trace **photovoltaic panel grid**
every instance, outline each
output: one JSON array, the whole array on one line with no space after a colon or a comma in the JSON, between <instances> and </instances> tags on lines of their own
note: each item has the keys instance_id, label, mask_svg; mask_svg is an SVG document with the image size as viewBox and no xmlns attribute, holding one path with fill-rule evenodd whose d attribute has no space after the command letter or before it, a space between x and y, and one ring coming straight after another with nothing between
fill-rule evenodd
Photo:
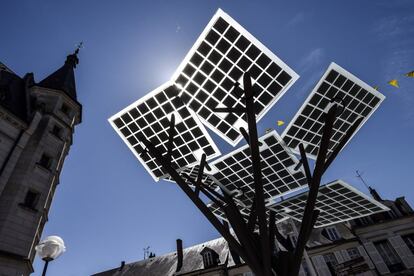
<instances>
[{"instance_id":1,"label":"photovoltaic panel grid","mask_svg":"<svg viewBox=\"0 0 414 276\"><path fill-rule=\"evenodd\" d=\"M329 67L298 112L286 128L282 135L284 142L297 153L299 153L298 147L299 143L304 143L305 149L309 157L316 158L322 134L323 124L322 116L324 112L329 106L332 100L340 105L341 110L345 104L343 112L336 118L330 146L329 144L329 153L333 151L352 124L361 116L364 118L354 135L379 106L385 98L383 95L336 64L332 62Z\"/></svg>"},{"instance_id":2,"label":"photovoltaic panel grid","mask_svg":"<svg viewBox=\"0 0 414 276\"><path fill-rule=\"evenodd\" d=\"M334 224L365 216L372 215L372 214L389 210L387 207L365 195L361 192L341 180L337 180L326 185L320 187L315 208L321 211L320 212L315 227L323 227ZM301 222L308 195L308 191L277 203L268 208L275 210L279 220L281 216L291 217Z\"/></svg>"},{"instance_id":3,"label":"photovoltaic panel grid","mask_svg":"<svg viewBox=\"0 0 414 276\"><path fill-rule=\"evenodd\" d=\"M238 107L245 106L241 99L242 93L231 91L236 82L242 83L241 79L244 72L249 72L253 81L253 88L256 93L257 121L261 118L298 78L297 74L267 48L228 15L219 9L209 23L172 77L172 81L182 88L180 95L185 103L198 114L202 121L225 140L234 146L243 138L239 132L239 127L247 125L243 116L238 114L216 113L213 109L223 107Z\"/></svg>"},{"instance_id":4,"label":"photovoltaic panel grid","mask_svg":"<svg viewBox=\"0 0 414 276\"><path fill-rule=\"evenodd\" d=\"M172 153L172 163L178 169L188 166L199 164L203 151L209 160L220 155L219 150L195 114L186 107L178 96L178 90L174 84L169 82L151 92L113 116L109 120L111 124L127 145L156 181L166 176L166 172L161 167L153 157L146 153L141 154L144 149L142 143L138 141L138 136L142 135L165 154L168 151L167 146L169 139L169 134L171 115L174 114L175 118L175 132L174 145Z\"/></svg>"},{"instance_id":5,"label":"photovoltaic panel grid","mask_svg":"<svg viewBox=\"0 0 414 276\"><path fill-rule=\"evenodd\" d=\"M198 165L191 167L187 167L180 171L180 175L186 174L186 175L190 176L191 179L195 181L197 180L199 168L199 165ZM213 188L217 186L212 178L208 173L209 172L207 168L205 168L204 171L202 178L202 183L208 186L212 186ZM163 180L171 182L175 182L170 175L163 179ZM187 178L183 177L184 180L191 185L194 185L189 181L187 179Z\"/></svg>"},{"instance_id":6,"label":"photovoltaic panel grid","mask_svg":"<svg viewBox=\"0 0 414 276\"><path fill-rule=\"evenodd\" d=\"M262 180L265 198L268 199L274 198L295 190L307 185L306 178L301 168L295 172L294 168L298 162L294 154L285 146L279 135L275 131L271 131L258 139L261 144L260 148L262 175ZM246 145L210 163L210 167L218 172L212 175L220 185L231 191L239 191L242 195L240 198L248 207L254 196L254 186L253 173L251 161L250 148Z\"/></svg>"},{"instance_id":7,"label":"photovoltaic panel grid","mask_svg":"<svg viewBox=\"0 0 414 276\"><path fill-rule=\"evenodd\" d=\"M211 212L217 217L223 220L224 220L228 221L227 217L222 209L216 203L212 202L211 202L207 205ZM250 212L248 208L245 207L236 203L238 209L244 218L247 220Z\"/></svg>"},{"instance_id":8,"label":"photovoltaic panel grid","mask_svg":"<svg viewBox=\"0 0 414 276\"><path fill-rule=\"evenodd\" d=\"M222 208L219 207L216 203L212 202L208 203L208 207L213 214L220 219L228 221L227 217ZM247 206L249 207L243 206L240 202L236 202L238 209L245 220L248 221L251 209L251 205ZM287 216L283 214L279 214L275 213L275 222L278 223L284 221L289 218ZM266 212L266 216L268 220L269 217L269 211L270 211L267 207Z\"/></svg>"}]
</instances>

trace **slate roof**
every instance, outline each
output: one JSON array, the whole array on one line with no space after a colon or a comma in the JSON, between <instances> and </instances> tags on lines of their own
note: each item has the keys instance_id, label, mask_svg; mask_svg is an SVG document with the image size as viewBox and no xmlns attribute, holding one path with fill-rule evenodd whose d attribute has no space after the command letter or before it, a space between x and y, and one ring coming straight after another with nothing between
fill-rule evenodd
<instances>
[{"instance_id":1,"label":"slate roof","mask_svg":"<svg viewBox=\"0 0 414 276\"><path fill-rule=\"evenodd\" d=\"M79 60L76 53L75 54L69 55L66 60L63 66L61 67L53 73L37 84L37 85L42 87L49 88L62 91L75 101L77 101L77 97L75 81L74 69L79 62Z\"/></svg>"},{"instance_id":2,"label":"slate roof","mask_svg":"<svg viewBox=\"0 0 414 276\"><path fill-rule=\"evenodd\" d=\"M157 276L161 275L166 276L179 275L205 268L200 253L206 246L218 253L221 265L225 264L227 257L228 259L227 267L230 267L236 265L231 255L227 242L223 238L219 238L204 243L183 249L183 265L179 273L176 273L177 261L177 256L176 252L169 253L164 255L155 257L150 259L143 260L125 265L121 271L119 267L111 270L95 274L93 276L109 276L134 275Z\"/></svg>"},{"instance_id":3,"label":"slate roof","mask_svg":"<svg viewBox=\"0 0 414 276\"><path fill-rule=\"evenodd\" d=\"M21 78L1 62L0 63L0 105L8 110L16 116L26 122L27 117L26 106L26 97L25 84L23 79Z\"/></svg>"}]
</instances>

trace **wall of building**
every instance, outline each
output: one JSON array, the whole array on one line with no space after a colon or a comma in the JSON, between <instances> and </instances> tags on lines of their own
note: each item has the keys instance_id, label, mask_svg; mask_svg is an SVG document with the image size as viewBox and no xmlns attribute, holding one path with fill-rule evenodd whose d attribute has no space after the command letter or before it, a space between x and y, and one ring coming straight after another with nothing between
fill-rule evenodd
<instances>
[{"instance_id":1,"label":"wall of building","mask_svg":"<svg viewBox=\"0 0 414 276\"><path fill-rule=\"evenodd\" d=\"M0 143L0 162L4 168L0 176L0 271L7 271L7 275L29 275L32 271L31 265L35 256L34 248L38 243L45 224L56 187L59 182L59 176L66 156L72 143L74 125L79 122L80 114L80 109L72 100L60 92L37 87L33 87L30 92L39 107L26 127L21 129L11 126L0 116L0 139L6 141ZM69 112L62 112L61 107L63 103L71 107ZM27 204L29 195L35 199L29 207ZM59 128L59 133L55 133L55 127Z\"/></svg>"},{"instance_id":2,"label":"wall of building","mask_svg":"<svg viewBox=\"0 0 414 276\"><path fill-rule=\"evenodd\" d=\"M368 224L362 226L360 222L348 224L348 231L341 227L340 235L347 236L347 238L334 241L317 246L314 244L308 252L311 257L315 269L320 276L329 276L333 274L329 269L327 259L334 258L338 264L346 262L354 257L349 254L349 249L357 249L359 254L365 262L365 267L367 271L360 275L401 275L398 273L404 273L404 275L414 275L414 257L413 253L409 248L403 238L410 234L414 234L414 214L410 213L410 208L406 208L409 212L399 212L397 209L389 214L384 214L383 216L369 217L364 221ZM377 244L385 241L392 255L392 259L395 264L390 265L390 260L384 260L388 257L384 256L383 247ZM395 206L388 206L393 210ZM397 204L397 201L391 204Z\"/></svg>"}]
</instances>

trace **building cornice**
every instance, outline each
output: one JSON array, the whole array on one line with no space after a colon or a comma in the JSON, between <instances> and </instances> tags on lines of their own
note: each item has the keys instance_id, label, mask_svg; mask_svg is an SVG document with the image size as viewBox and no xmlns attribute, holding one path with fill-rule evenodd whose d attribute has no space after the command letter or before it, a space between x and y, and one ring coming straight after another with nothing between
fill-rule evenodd
<instances>
[{"instance_id":1,"label":"building cornice","mask_svg":"<svg viewBox=\"0 0 414 276\"><path fill-rule=\"evenodd\" d=\"M28 129L27 128L28 126L26 122L25 122L21 119L15 115L7 109L1 105L0 106L0 118L3 118L14 126L22 130Z\"/></svg>"},{"instance_id":2,"label":"building cornice","mask_svg":"<svg viewBox=\"0 0 414 276\"><path fill-rule=\"evenodd\" d=\"M383 229L389 227L392 223L393 225L400 224L404 224L408 222L414 222L414 213L412 214L406 215L402 217L396 218L391 219L373 223L373 224L358 226L354 226L353 229L354 230L356 234L358 234L371 231L375 228L379 228Z\"/></svg>"}]
</instances>

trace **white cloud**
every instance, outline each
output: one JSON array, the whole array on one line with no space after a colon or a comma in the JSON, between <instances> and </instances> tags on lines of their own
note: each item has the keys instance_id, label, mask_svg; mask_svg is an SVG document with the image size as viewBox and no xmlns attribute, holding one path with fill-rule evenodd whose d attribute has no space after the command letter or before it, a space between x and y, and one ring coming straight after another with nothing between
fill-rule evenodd
<instances>
[{"instance_id":1,"label":"white cloud","mask_svg":"<svg viewBox=\"0 0 414 276\"><path fill-rule=\"evenodd\" d=\"M301 59L298 65L298 71L300 75L307 76L303 83L301 83L300 93L296 93L296 96L299 98L303 97L303 95L311 90L318 80L323 74L323 70L324 70L321 66L325 58L325 50L322 48L316 48L312 50Z\"/></svg>"},{"instance_id":2,"label":"white cloud","mask_svg":"<svg viewBox=\"0 0 414 276\"><path fill-rule=\"evenodd\" d=\"M299 69L302 73L307 71L315 67L316 66L320 65L320 64L324 57L325 53L324 54L324 49L320 48L316 48L312 50L304 57L303 57L299 63Z\"/></svg>"},{"instance_id":3,"label":"white cloud","mask_svg":"<svg viewBox=\"0 0 414 276\"><path fill-rule=\"evenodd\" d=\"M289 27L293 27L297 25L305 20L305 13L303 12L299 12L288 21L286 26Z\"/></svg>"}]
</instances>

